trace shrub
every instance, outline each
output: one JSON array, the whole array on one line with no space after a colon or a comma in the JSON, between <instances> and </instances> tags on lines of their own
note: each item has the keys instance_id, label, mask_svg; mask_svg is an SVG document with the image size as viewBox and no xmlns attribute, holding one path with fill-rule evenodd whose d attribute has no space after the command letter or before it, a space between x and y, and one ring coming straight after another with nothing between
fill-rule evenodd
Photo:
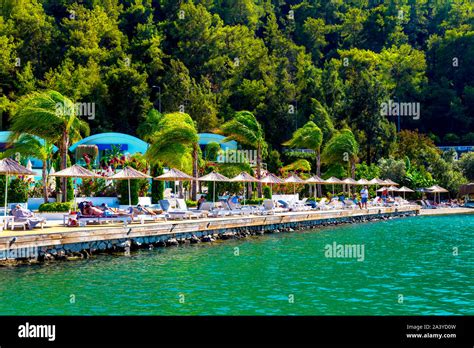
<instances>
[{"instance_id":1,"label":"shrub","mask_svg":"<svg viewBox=\"0 0 474 348\"><path fill-rule=\"evenodd\" d=\"M463 144L468 145L473 145L474 143L474 132L470 132L462 136L462 140Z\"/></svg>"},{"instance_id":2,"label":"shrub","mask_svg":"<svg viewBox=\"0 0 474 348\"><path fill-rule=\"evenodd\" d=\"M263 194L264 198L269 199L273 198L272 197L271 190L269 186L265 186L263 189Z\"/></svg>"},{"instance_id":3,"label":"shrub","mask_svg":"<svg viewBox=\"0 0 474 348\"><path fill-rule=\"evenodd\" d=\"M263 204L264 198L256 198L252 199L249 199L245 200L245 204L252 205L259 205Z\"/></svg>"},{"instance_id":4,"label":"shrub","mask_svg":"<svg viewBox=\"0 0 474 348\"><path fill-rule=\"evenodd\" d=\"M447 145L454 145L459 144L460 140L459 136L453 133L447 133L443 138L443 142Z\"/></svg>"},{"instance_id":5,"label":"shrub","mask_svg":"<svg viewBox=\"0 0 474 348\"><path fill-rule=\"evenodd\" d=\"M159 180L152 180L151 193L151 199L153 204L157 204L158 202L164 198L164 182ZM151 175L154 177L158 176L162 174L163 174L163 169L161 165L157 164L152 166L151 167Z\"/></svg>"},{"instance_id":6,"label":"shrub","mask_svg":"<svg viewBox=\"0 0 474 348\"><path fill-rule=\"evenodd\" d=\"M29 188L29 182L20 178L16 178L18 179L14 179L9 183L8 196L8 201L11 202L27 202L28 198Z\"/></svg>"},{"instance_id":7,"label":"shrub","mask_svg":"<svg viewBox=\"0 0 474 348\"><path fill-rule=\"evenodd\" d=\"M188 207L196 207L197 205L197 201L191 200L186 200L186 203Z\"/></svg>"},{"instance_id":8,"label":"shrub","mask_svg":"<svg viewBox=\"0 0 474 348\"><path fill-rule=\"evenodd\" d=\"M117 190L119 194L119 203L122 205L128 205L129 203L129 195L128 180L120 180L117 184ZM131 180L130 181L130 187L131 205L137 205L138 203L139 191L139 184L137 179L133 179Z\"/></svg>"},{"instance_id":9,"label":"shrub","mask_svg":"<svg viewBox=\"0 0 474 348\"><path fill-rule=\"evenodd\" d=\"M62 202L53 202L51 203L45 203L41 204L38 208L39 212L66 212L70 211L72 206L70 202L60 203Z\"/></svg>"}]
</instances>

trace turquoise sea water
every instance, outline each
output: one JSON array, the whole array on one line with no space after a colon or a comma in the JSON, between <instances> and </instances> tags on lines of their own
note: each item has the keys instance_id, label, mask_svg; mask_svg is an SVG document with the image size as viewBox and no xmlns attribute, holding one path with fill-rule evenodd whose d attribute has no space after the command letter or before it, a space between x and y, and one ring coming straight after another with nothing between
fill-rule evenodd
<instances>
[{"instance_id":1,"label":"turquoise sea water","mask_svg":"<svg viewBox=\"0 0 474 348\"><path fill-rule=\"evenodd\" d=\"M97 256L90 260L11 268L0 268L0 315L451 315L474 315L474 215L458 215L446 217L416 217L377 222L323 228L313 231L275 234L234 241L167 248L133 253L129 256ZM326 258L325 245L340 244L358 244L364 247L364 261L348 258ZM453 248L458 248L458 256L453 255Z\"/></svg>"}]
</instances>

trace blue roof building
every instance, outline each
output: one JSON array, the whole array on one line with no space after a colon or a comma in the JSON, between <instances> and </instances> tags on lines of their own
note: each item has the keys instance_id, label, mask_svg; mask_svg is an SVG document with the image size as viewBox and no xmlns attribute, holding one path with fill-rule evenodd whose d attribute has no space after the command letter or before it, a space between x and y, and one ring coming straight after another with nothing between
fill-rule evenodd
<instances>
[{"instance_id":1,"label":"blue roof building","mask_svg":"<svg viewBox=\"0 0 474 348\"><path fill-rule=\"evenodd\" d=\"M121 133L110 132L108 133L101 133L92 135L81 140L70 146L69 150L74 153L78 145L97 145L99 152L99 158L101 153L114 147L119 148L122 153L127 154L131 154L140 153L144 154L147 151L149 144L138 138L127 134Z\"/></svg>"},{"instance_id":2,"label":"blue roof building","mask_svg":"<svg viewBox=\"0 0 474 348\"><path fill-rule=\"evenodd\" d=\"M219 143L220 145L222 150L226 151L227 150L237 150L237 142L235 141L224 142L225 137L221 135L217 134L209 133L200 133L199 136L199 142L198 142L201 147L205 147L208 143L213 142Z\"/></svg>"}]
</instances>

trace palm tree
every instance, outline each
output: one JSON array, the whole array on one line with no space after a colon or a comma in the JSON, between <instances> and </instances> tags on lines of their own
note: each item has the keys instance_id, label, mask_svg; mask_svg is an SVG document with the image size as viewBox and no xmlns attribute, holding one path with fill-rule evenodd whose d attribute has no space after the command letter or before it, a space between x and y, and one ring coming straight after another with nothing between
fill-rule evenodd
<instances>
[{"instance_id":1,"label":"palm tree","mask_svg":"<svg viewBox=\"0 0 474 348\"><path fill-rule=\"evenodd\" d=\"M195 124L189 115L181 112L165 114L164 115L153 109L148 114L145 120L138 129L138 134L146 141L151 144L145 155L150 163L160 163L170 167L175 167L187 171L192 171L194 178L198 176L199 149L198 140L199 139ZM196 185L193 181L192 190L193 199L196 199Z\"/></svg>"},{"instance_id":2,"label":"palm tree","mask_svg":"<svg viewBox=\"0 0 474 348\"><path fill-rule=\"evenodd\" d=\"M267 145L264 139L263 129L253 114L248 111L240 111L235 114L234 118L222 125L219 132L226 135L225 141L235 140L241 144L250 146L257 149L256 167L256 176L259 180L261 177L262 155ZM261 182L258 182L258 197L262 197L262 186Z\"/></svg>"},{"instance_id":3,"label":"palm tree","mask_svg":"<svg viewBox=\"0 0 474 348\"><path fill-rule=\"evenodd\" d=\"M87 123L79 118L76 112L75 104L68 98L56 91L48 90L49 91L34 92L25 96L19 100L17 110L12 116L10 130L13 134L13 139L24 133L35 135L42 138L58 147L61 160L61 169L65 169L67 165L67 155L70 142L75 142L81 139L83 135L88 135L90 131ZM67 201L67 178L62 178L63 201Z\"/></svg>"},{"instance_id":4,"label":"palm tree","mask_svg":"<svg viewBox=\"0 0 474 348\"><path fill-rule=\"evenodd\" d=\"M296 147L310 149L316 151L316 175L321 176L321 147L323 139L323 134L321 130L313 121L308 121L305 125L294 132L292 138L284 143L282 144L285 146L296 148ZM321 195L321 188L318 184L318 195Z\"/></svg>"},{"instance_id":5,"label":"palm tree","mask_svg":"<svg viewBox=\"0 0 474 348\"><path fill-rule=\"evenodd\" d=\"M12 135L9 140L9 148L2 155L8 157L18 153L25 157L32 157L42 161L42 169L43 191L44 203L48 203L48 187L47 183L48 167L48 161L52 158L53 146L47 142L39 140L37 137L29 134L22 134L16 140Z\"/></svg>"},{"instance_id":6,"label":"palm tree","mask_svg":"<svg viewBox=\"0 0 474 348\"><path fill-rule=\"evenodd\" d=\"M322 155L324 162L331 164L339 163L344 165L346 162L348 165L348 172L353 179L355 178L355 164L357 159L357 155L359 150L359 146L351 130L347 129L342 129L342 131L336 132L326 145Z\"/></svg>"}]
</instances>

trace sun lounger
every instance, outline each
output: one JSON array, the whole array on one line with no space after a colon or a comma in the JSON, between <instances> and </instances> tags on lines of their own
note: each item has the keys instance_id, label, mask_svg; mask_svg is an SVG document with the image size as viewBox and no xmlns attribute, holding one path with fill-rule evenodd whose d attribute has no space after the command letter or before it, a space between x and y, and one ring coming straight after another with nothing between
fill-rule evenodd
<instances>
[{"instance_id":1,"label":"sun lounger","mask_svg":"<svg viewBox=\"0 0 474 348\"><path fill-rule=\"evenodd\" d=\"M330 201L332 202L328 203L328 205L330 208L331 209L340 210L344 209L344 205L338 198Z\"/></svg>"},{"instance_id":2,"label":"sun lounger","mask_svg":"<svg viewBox=\"0 0 474 348\"><path fill-rule=\"evenodd\" d=\"M202 212L206 212L208 218L209 217L222 217L230 215L230 213L227 209L223 209L220 203L208 202L203 202L200 207L198 211Z\"/></svg>"},{"instance_id":3,"label":"sun lounger","mask_svg":"<svg viewBox=\"0 0 474 348\"><path fill-rule=\"evenodd\" d=\"M125 224L131 223L133 219L131 215L110 215L106 216L106 215L99 216L93 215L89 215L77 214L77 219L79 226L84 226L90 222L94 223L101 224L105 222L122 222Z\"/></svg>"},{"instance_id":4,"label":"sun lounger","mask_svg":"<svg viewBox=\"0 0 474 348\"><path fill-rule=\"evenodd\" d=\"M197 214L193 212L186 210L179 209L173 208L171 206L171 202L168 200L160 200L160 205L163 210L168 216L171 219L180 219L178 220L187 219L198 218L202 215L201 214Z\"/></svg>"},{"instance_id":5,"label":"sun lounger","mask_svg":"<svg viewBox=\"0 0 474 348\"><path fill-rule=\"evenodd\" d=\"M347 209L354 209L358 206L354 203L355 202L349 199L345 199L347 200L344 200L343 205L344 203L344 208Z\"/></svg>"},{"instance_id":6,"label":"sun lounger","mask_svg":"<svg viewBox=\"0 0 474 348\"><path fill-rule=\"evenodd\" d=\"M228 208L232 215L249 215L256 212L255 208L251 206L243 206L239 204L235 204L230 201L227 201L225 202Z\"/></svg>"},{"instance_id":7,"label":"sun lounger","mask_svg":"<svg viewBox=\"0 0 474 348\"><path fill-rule=\"evenodd\" d=\"M313 209L311 207L311 206L306 205L307 198L302 199L304 200L296 200L289 202L290 209L293 211L305 211Z\"/></svg>"},{"instance_id":8,"label":"sun lounger","mask_svg":"<svg viewBox=\"0 0 474 348\"><path fill-rule=\"evenodd\" d=\"M333 208L327 204L327 198L323 197L318 204L317 207L318 210L328 210Z\"/></svg>"},{"instance_id":9,"label":"sun lounger","mask_svg":"<svg viewBox=\"0 0 474 348\"><path fill-rule=\"evenodd\" d=\"M181 211L187 212L190 218L199 218L206 217L207 215L207 213L201 211L195 210L190 210L187 205L185 200L183 199L176 199L177 205L178 210Z\"/></svg>"},{"instance_id":10,"label":"sun lounger","mask_svg":"<svg viewBox=\"0 0 474 348\"><path fill-rule=\"evenodd\" d=\"M432 205L428 200L421 200L422 206L423 208L428 209L436 209L436 206Z\"/></svg>"}]
</instances>

